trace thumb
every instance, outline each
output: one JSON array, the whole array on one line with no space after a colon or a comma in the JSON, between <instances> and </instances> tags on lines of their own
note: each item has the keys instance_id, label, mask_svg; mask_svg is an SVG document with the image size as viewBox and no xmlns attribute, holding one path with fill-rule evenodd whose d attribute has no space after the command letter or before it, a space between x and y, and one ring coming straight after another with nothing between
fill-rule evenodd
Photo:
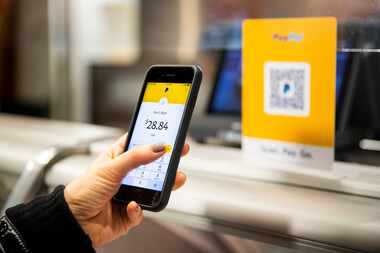
<instances>
[{"instance_id":1,"label":"thumb","mask_svg":"<svg viewBox=\"0 0 380 253\"><path fill-rule=\"evenodd\" d=\"M120 155L108 163L107 169L112 170L112 173L119 182L124 178L129 171L141 165L147 164L154 161L162 156L165 152L166 147L165 144L154 144L150 145L146 145L135 148L124 153Z\"/></svg>"}]
</instances>

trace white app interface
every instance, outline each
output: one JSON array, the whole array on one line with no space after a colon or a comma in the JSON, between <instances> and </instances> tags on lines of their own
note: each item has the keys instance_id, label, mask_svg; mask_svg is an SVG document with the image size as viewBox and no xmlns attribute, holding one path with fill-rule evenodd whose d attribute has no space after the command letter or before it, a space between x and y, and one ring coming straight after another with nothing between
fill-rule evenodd
<instances>
[{"instance_id":1,"label":"white app interface","mask_svg":"<svg viewBox=\"0 0 380 253\"><path fill-rule=\"evenodd\" d=\"M170 159L186 104L190 88L190 84L178 83L151 83L147 84L143 100L137 118L128 149L132 149L140 145L163 143L167 145L166 154L150 164L140 166L129 172L123 180L122 184L159 191L162 191Z\"/></svg>"}]
</instances>

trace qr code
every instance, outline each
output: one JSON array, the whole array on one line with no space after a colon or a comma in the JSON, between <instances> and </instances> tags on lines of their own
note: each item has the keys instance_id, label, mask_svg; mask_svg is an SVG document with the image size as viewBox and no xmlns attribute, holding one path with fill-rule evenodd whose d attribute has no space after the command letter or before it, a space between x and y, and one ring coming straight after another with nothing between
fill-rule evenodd
<instances>
[{"instance_id":1,"label":"qr code","mask_svg":"<svg viewBox=\"0 0 380 253\"><path fill-rule=\"evenodd\" d=\"M275 115L294 116L305 117L309 116L310 110L310 66L308 63L300 62L266 62L264 68L264 109L267 114Z\"/></svg>"}]
</instances>

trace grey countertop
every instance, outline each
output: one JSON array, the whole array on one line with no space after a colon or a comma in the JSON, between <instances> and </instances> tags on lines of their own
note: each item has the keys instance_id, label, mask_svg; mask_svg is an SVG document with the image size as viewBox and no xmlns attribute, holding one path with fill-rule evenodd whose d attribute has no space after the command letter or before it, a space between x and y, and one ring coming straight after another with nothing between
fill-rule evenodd
<instances>
[{"instance_id":1,"label":"grey countertop","mask_svg":"<svg viewBox=\"0 0 380 253\"><path fill-rule=\"evenodd\" d=\"M354 252L358 251L371 252L380 252L380 199L343 194L335 192L275 183L241 176L234 176L207 170L195 169L194 166L200 166L199 159L201 151L204 155L204 148L210 149L218 155L218 148L192 145L192 153L181 162L181 167L188 175L188 181L183 189L173 193L168 207L164 212L157 214L147 214L155 217L173 219L179 222L197 227L224 232L230 230L242 236L251 237L261 233L273 238L277 237L295 243L290 247L295 247L299 244L305 244L314 247L333 249L337 248L336 252ZM47 184L52 187L59 184L64 184L83 173L95 157L89 156L74 156L63 161L53 167L47 175L46 180ZM239 170L240 162L235 160L235 168L227 163L217 165L220 170ZM203 166L207 166L213 160L203 161ZM233 159L236 151L232 151L230 159ZM218 160L228 159L225 154ZM228 153L228 149L223 151Z\"/></svg>"},{"instance_id":2,"label":"grey countertop","mask_svg":"<svg viewBox=\"0 0 380 253\"><path fill-rule=\"evenodd\" d=\"M280 238L277 243L284 243L293 248L303 245L327 250L317 252L380 252L380 183L379 168L352 164L336 163L332 171L319 172L306 170L300 173L301 168L293 168L284 166L283 170L255 166L244 161L239 150L212 146L192 144L190 155L183 159L180 166L187 174L189 179L184 188L172 194L168 208L163 212L157 214L147 213L147 215L164 219L169 219L196 227L221 232L232 233L251 238ZM48 146L69 145L103 139L121 134L121 130L82 124L0 115L0 163L8 172L21 173L26 161ZM79 155L70 157L54 165L48 172L45 178L46 184L51 187L61 184L66 184L75 178L83 174L97 153L104 149L111 141L103 141L90 145L94 155ZM349 192L373 197L343 194L338 192ZM294 185L302 185L310 187L298 187ZM323 188L329 191L319 190L315 188Z\"/></svg>"}]
</instances>

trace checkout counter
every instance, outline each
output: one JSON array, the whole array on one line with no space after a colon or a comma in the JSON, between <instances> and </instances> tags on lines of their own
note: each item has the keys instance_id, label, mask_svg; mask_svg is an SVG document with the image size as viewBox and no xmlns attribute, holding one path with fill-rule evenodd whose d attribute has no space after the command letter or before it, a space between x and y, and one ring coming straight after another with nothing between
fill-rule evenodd
<instances>
[{"instance_id":1,"label":"checkout counter","mask_svg":"<svg viewBox=\"0 0 380 253\"><path fill-rule=\"evenodd\" d=\"M191 143L190 155L182 159L180 167L188 176L188 183L178 192L173 193L168 207L165 211L158 213L145 212L146 216L154 220L186 225L195 229L235 236L265 243L271 251L256 251L265 252L380 252L380 185L376 178L367 175L376 171L376 167L337 163L331 176L312 173L300 175L290 169L280 171L271 168L257 170L251 165L242 162L241 152L235 149ZM11 192L12 204L31 198L36 192L62 184L66 184L83 173L99 152L105 149L120 134L122 130L74 123L57 122L10 116L1 114L0 119L1 132L0 173L5 175L26 173L30 167L38 162L38 158L53 146L74 148L78 152L64 152L60 159L54 159L54 155L40 163L41 171L35 178L43 181L38 189L26 189L27 185L19 183L26 177L20 176ZM30 190L29 194L13 194L22 188L22 192ZM85 149L76 149L79 145Z\"/></svg>"}]
</instances>

